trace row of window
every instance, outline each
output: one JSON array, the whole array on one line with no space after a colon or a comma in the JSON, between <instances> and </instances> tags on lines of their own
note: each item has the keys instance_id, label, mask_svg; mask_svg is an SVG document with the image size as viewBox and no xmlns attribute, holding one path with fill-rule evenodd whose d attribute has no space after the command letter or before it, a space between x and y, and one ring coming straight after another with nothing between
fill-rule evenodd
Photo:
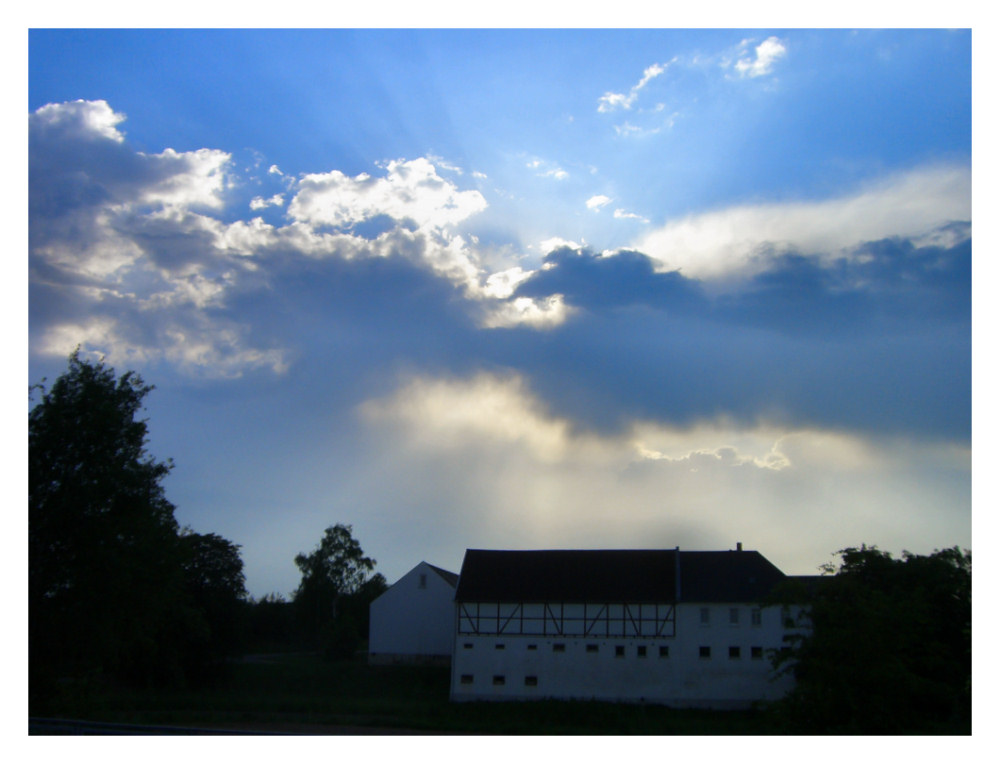
<instances>
[{"instance_id":1,"label":"row of window","mask_svg":"<svg viewBox=\"0 0 1000 764\"><path fill-rule=\"evenodd\" d=\"M731 626L739 626L741 618L741 609L737 607L731 607L728 611L728 621ZM710 625L711 621L711 608L707 607L701 607L699 613L700 625ZM762 621L761 610L758 608L753 608L750 612L750 621L752 626L761 626Z\"/></svg>"},{"instance_id":2,"label":"row of window","mask_svg":"<svg viewBox=\"0 0 1000 764\"><path fill-rule=\"evenodd\" d=\"M524 686L534 687L538 685L538 677L535 675L526 675L524 678ZM504 686L506 683L506 675L493 675L491 683L495 686ZM460 678L461 684L474 684L474 675L470 674L462 674Z\"/></svg>"},{"instance_id":3,"label":"row of window","mask_svg":"<svg viewBox=\"0 0 1000 764\"><path fill-rule=\"evenodd\" d=\"M728 651L729 659L740 659L742 655L741 646L729 646ZM751 659L763 659L763 646L750 646L750 655ZM658 648L658 654L660 658L670 658L670 646L661 644ZM711 646L699 646L699 657L705 659L711 658ZM626 653L626 647L622 645L614 645L615 657L624 658ZM648 654L646 645L637 645L636 650L636 657L645 658ZM585 648L587 653L598 653L601 647L595 643L588 643ZM552 652L565 652L566 648L565 643L552 643ZM494 646L496 650L505 650L505 643L497 642ZM474 643L468 642L463 644L463 649L474 649ZM537 650L538 645L533 643L527 645L527 650Z\"/></svg>"}]
</instances>

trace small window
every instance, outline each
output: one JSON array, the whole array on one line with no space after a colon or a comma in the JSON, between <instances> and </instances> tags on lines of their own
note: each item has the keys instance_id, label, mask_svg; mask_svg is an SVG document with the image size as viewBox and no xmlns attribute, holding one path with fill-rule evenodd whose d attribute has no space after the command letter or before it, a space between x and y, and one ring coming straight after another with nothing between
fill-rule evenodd
<instances>
[{"instance_id":1,"label":"small window","mask_svg":"<svg viewBox=\"0 0 1000 764\"><path fill-rule=\"evenodd\" d=\"M532 651L536 651L538 648L537 644L528 644L527 646L527 650Z\"/></svg>"},{"instance_id":2,"label":"small window","mask_svg":"<svg viewBox=\"0 0 1000 764\"><path fill-rule=\"evenodd\" d=\"M525 676L524 682L525 686L529 686L532 687L537 686L538 682L537 676Z\"/></svg>"},{"instance_id":3,"label":"small window","mask_svg":"<svg viewBox=\"0 0 1000 764\"><path fill-rule=\"evenodd\" d=\"M739 614L740 616L739 608L729 608L729 621L730 625L739 625Z\"/></svg>"},{"instance_id":4,"label":"small window","mask_svg":"<svg viewBox=\"0 0 1000 764\"><path fill-rule=\"evenodd\" d=\"M761 626L761 610L758 608L756 608L751 611L751 624L754 626Z\"/></svg>"},{"instance_id":5,"label":"small window","mask_svg":"<svg viewBox=\"0 0 1000 764\"><path fill-rule=\"evenodd\" d=\"M699 657L703 659L709 659L711 656L711 650L710 646L699 646Z\"/></svg>"},{"instance_id":6,"label":"small window","mask_svg":"<svg viewBox=\"0 0 1000 764\"><path fill-rule=\"evenodd\" d=\"M463 648L467 650L472 649L474 647L473 643L463 643Z\"/></svg>"},{"instance_id":7,"label":"small window","mask_svg":"<svg viewBox=\"0 0 1000 764\"><path fill-rule=\"evenodd\" d=\"M624 645L615 645L615 657L625 657L625 649Z\"/></svg>"},{"instance_id":8,"label":"small window","mask_svg":"<svg viewBox=\"0 0 1000 764\"><path fill-rule=\"evenodd\" d=\"M758 646L752 646L751 649L751 659L758 660L763 659L763 651L762 647Z\"/></svg>"},{"instance_id":9,"label":"small window","mask_svg":"<svg viewBox=\"0 0 1000 764\"><path fill-rule=\"evenodd\" d=\"M473 684L473 674L461 674L461 684Z\"/></svg>"},{"instance_id":10,"label":"small window","mask_svg":"<svg viewBox=\"0 0 1000 764\"><path fill-rule=\"evenodd\" d=\"M426 589L427 585L427 575L423 573L419 575L419 583L418 588L422 589Z\"/></svg>"},{"instance_id":11,"label":"small window","mask_svg":"<svg viewBox=\"0 0 1000 764\"><path fill-rule=\"evenodd\" d=\"M553 652L565 652L565 643L553 643Z\"/></svg>"},{"instance_id":12,"label":"small window","mask_svg":"<svg viewBox=\"0 0 1000 764\"><path fill-rule=\"evenodd\" d=\"M661 645L659 648L659 658L669 658L669 646Z\"/></svg>"},{"instance_id":13,"label":"small window","mask_svg":"<svg viewBox=\"0 0 1000 764\"><path fill-rule=\"evenodd\" d=\"M739 659L741 650L739 646L729 646L729 659Z\"/></svg>"},{"instance_id":14,"label":"small window","mask_svg":"<svg viewBox=\"0 0 1000 764\"><path fill-rule=\"evenodd\" d=\"M710 621L710 609L706 607L700 608L700 625L709 625Z\"/></svg>"},{"instance_id":15,"label":"small window","mask_svg":"<svg viewBox=\"0 0 1000 764\"><path fill-rule=\"evenodd\" d=\"M493 685L500 686L505 685L505 675L494 675L492 681Z\"/></svg>"},{"instance_id":16,"label":"small window","mask_svg":"<svg viewBox=\"0 0 1000 764\"><path fill-rule=\"evenodd\" d=\"M647 649L645 645L637 646L637 657L645 658L647 654Z\"/></svg>"},{"instance_id":17,"label":"small window","mask_svg":"<svg viewBox=\"0 0 1000 764\"><path fill-rule=\"evenodd\" d=\"M586 653L597 653L599 650L599 646L596 644L586 644Z\"/></svg>"},{"instance_id":18,"label":"small window","mask_svg":"<svg viewBox=\"0 0 1000 764\"><path fill-rule=\"evenodd\" d=\"M496 643L495 645L495 649L498 650L504 650L505 648L505 644L503 643Z\"/></svg>"}]
</instances>

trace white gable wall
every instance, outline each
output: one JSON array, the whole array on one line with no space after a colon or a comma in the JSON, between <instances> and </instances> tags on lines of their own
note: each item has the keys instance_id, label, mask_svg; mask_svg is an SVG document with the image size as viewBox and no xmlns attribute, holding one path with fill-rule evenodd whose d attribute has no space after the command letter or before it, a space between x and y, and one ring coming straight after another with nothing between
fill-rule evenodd
<instances>
[{"instance_id":1,"label":"white gable wall","mask_svg":"<svg viewBox=\"0 0 1000 764\"><path fill-rule=\"evenodd\" d=\"M370 604L369 662L393 662L427 658L447 658L451 655L454 636L454 588L426 562L421 562Z\"/></svg>"}]
</instances>

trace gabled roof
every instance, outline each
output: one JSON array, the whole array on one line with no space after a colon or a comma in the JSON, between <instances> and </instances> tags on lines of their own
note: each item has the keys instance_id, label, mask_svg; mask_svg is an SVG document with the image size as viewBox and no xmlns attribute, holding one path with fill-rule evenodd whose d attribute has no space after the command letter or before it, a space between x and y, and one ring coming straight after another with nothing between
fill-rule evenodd
<instances>
[{"instance_id":1,"label":"gabled roof","mask_svg":"<svg viewBox=\"0 0 1000 764\"><path fill-rule=\"evenodd\" d=\"M457 586L459 578L458 574L446 570L425 562L426 565L430 568L449 584L453 589Z\"/></svg>"},{"instance_id":2,"label":"gabled roof","mask_svg":"<svg viewBox=\"0 0 1000 764\"><path fill-rule=\"evenodd\" d=\"M672 550L550 550L528 551L466 550L455 601L551 602L676 602L678 594L678 571L680 575L680 602L754 602L764 598L774 585L785 578L784 574L756 551L693 552Z\"/></svg>"}]
</instances>

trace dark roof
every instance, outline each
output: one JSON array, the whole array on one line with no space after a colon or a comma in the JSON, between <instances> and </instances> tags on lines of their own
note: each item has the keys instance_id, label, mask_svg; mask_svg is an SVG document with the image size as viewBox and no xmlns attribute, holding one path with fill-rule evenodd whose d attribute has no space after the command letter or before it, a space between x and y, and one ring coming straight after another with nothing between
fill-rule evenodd
<instances>
[{"instance_id":1,"label":"dark roof","mask_svg":"<svg viewBox=\"0 0 1000 764\"><path fill-rule=\"evenodd\" d=\"M756 551L693 552L670 550L553 550L529 551L467 550L456 593L456 601L552 602L675 602L677 595L678 553L680 557L680 598L687 602L748 602L761 600L776 583L784 579L784 574Z\"/></svg>"},{"instance_id":2,"label":"dark roof","mask_svg":"<svg viewBox=\"0 0 1000 764\"><path fill-rule=\"evenodd\" d=\"M457 586L459 578L458 574L448 571L428 563L424 563L426 564L453 588Z\"/></svg>"}]
</instances>

